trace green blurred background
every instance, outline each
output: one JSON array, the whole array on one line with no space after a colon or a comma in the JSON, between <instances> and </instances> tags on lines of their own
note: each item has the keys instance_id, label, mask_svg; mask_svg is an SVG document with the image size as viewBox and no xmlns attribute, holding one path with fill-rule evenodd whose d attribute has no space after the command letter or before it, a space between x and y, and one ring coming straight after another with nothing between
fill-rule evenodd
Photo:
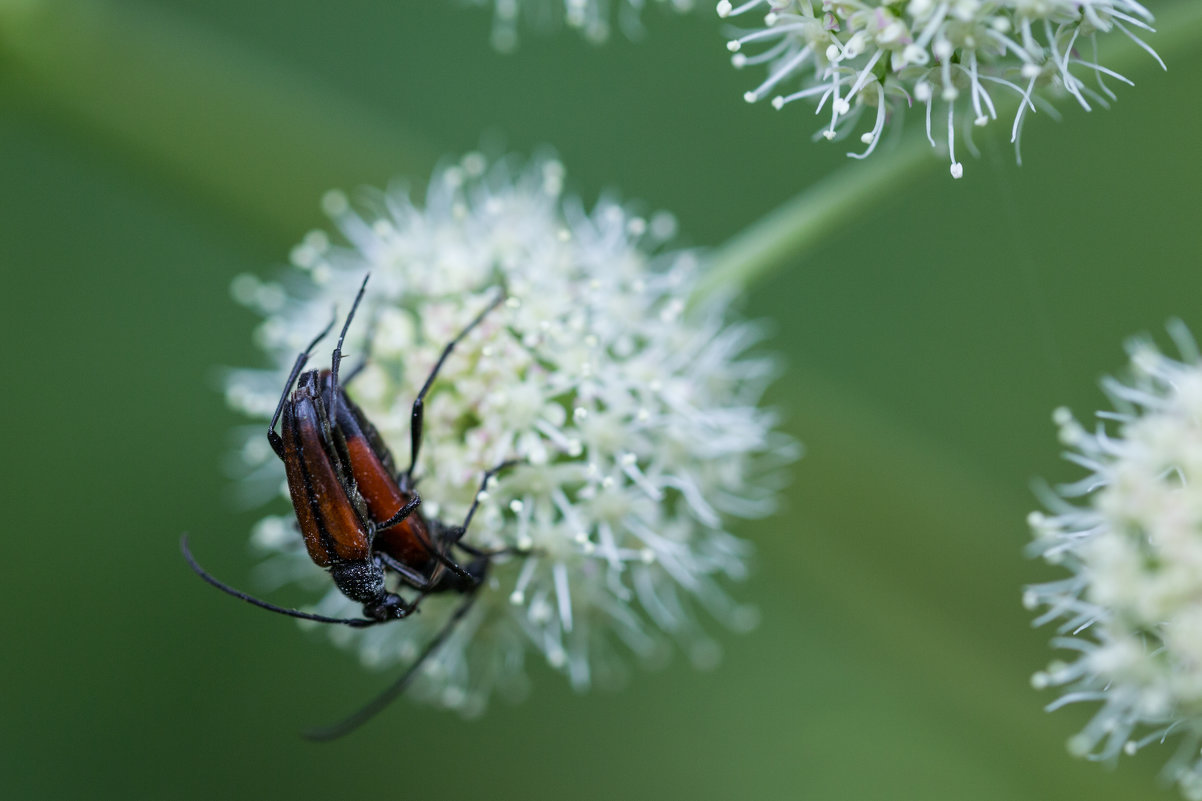
<instances>
[{"instance_id":1,"label":"green blurred background","mask_svg":"<svg viewBox=\"0 0 1202 801\"><path fill-rule=\"evenodd\" d=\"M696 673L682 657L660 672L636 672L623 692L574 695L560 677L536 667L532 697L471 722L403 701L357 735L327 746L301 741L299 729L344 715L385 683L315 635L221 597L190 574L176 547L186 529L210 570L239 586L254 587L246 534L261 512L237 508L224 468L240 419L223 407L218 368L258 363L250 315L230 301L228 283L240 271L271 276L318 215L320 192L408 176L420 187L435 159L486 145L526 153L551 144L566 163L572 190L590 199L608 188L678 214L686 245L716 246L819 178L848 167L844 145L808 142L815 121L797 107L782 113L741 101L757 76L731 70L716 18L647 13L644 39L590 47L573 35L527 36L515 56L489 50L489 14L449 2L174 0L153 5L49 3L50 17L26 16L29 3L0 3L0 236L9 378L4 384L5 653L0 668L0 795L6 798L402 797L989 800L1175 798L1154 779L1171 748L1151 749L1113 770L1069 758L1063 743L1090 715L1086 708L1046 714L1028 676L1047 662L1049 630L1031 630L1020 587L1055 573L1022 557L1033 476L1066 481L1077 474L1060 460L1049 412L1064 403L1086 417L1103 402L1096 379L1123 364L1122 340L1179 315L1202 334L1197 265L1202 246L1202 111L1195 100L1202 46L1166 55L1168 74L1142 59L1113 110L1029 120L1021 169L1006 141L986 135L960 183L934 155L925 174L870 206L816 250L756 282L743 303L747 315L767 320L787 368L770 397L806 448L778 517L737 527L759 547L758 572L738 593L762 607L763 625L748 636L722 635L727 657L714 672Z\"/></svg>"}]
</instances>

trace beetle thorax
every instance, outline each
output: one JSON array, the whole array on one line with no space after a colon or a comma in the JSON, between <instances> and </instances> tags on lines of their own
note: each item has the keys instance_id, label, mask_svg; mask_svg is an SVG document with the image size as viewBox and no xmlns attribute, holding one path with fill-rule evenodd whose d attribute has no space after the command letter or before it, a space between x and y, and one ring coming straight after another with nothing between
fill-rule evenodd
<instances>
[{"instance_id":1,"label":"beetle thorax","mask_svg":"<svg viewBox=\"0 0 1202 801\"><path fill-rule=\"evenodd\" d=\"M342 593L355 602L366 605L376 603L386 594L384 571L381 566L373 562L344 562L333 565L330 569L331 576Z\"/></svg>"}]
</instances>

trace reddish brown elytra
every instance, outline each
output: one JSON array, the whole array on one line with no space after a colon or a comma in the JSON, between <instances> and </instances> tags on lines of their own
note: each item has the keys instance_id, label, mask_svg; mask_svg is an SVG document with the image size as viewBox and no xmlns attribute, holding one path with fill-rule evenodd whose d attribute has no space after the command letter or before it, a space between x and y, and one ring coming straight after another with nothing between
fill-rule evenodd
<instances>
[{"instance_id":1,"label":"reddish brown elytra","mask_svg":"<svg viewBox=\"0 0 1202 801\"><path fill-rule=\"evenodd\" d=\"M313 562L328 570L339 591L362 606L364 618L332 618L280 607L238 591L205 572L189 553L185 535L180 546L189 564L203 579L227 593L268 610L297 618L362 627L407 617L425 595L453 590L469 596L404 674L376 700L339 725L309 734L316 739L332 739L354 729L401 693L424 659L442 642L467 611L493 557L507 551L483 552L461 541L477 509L479 492L462 524L451 526L422 517L413 472L421 442L424 400L436 376L455 346L503 299L501 294L445 347L414 402L411 414L411 461L409 469L397 474L392 456L372 424L339 384L338 373L344 339L367 286L365 278L344 324L328 370L301 372L313 349L333 326L332 322L296 360L267 432L269 442L283 463L301 537ZM415 590L419 596L411 604L389 588L386 578L390 570L401 584ZM465 568L452 559L451 548L458 548L473 558ZM491 476L513 463L506 462L486 472L479 488L483 490Z\"/></svg>"},{"instance_id":2,"label":"reddish brown elytra","mask_svg":"<svg viewBox=\"0 0 1202 801\"><path fill-rule=\"evenodd\" d=\"M408 480L408 473L398 476L391 454L361 410L338 388L334 387L332 374L325 370L321 376L329 394L340 393L336 422L337 428L343 439L351 473L373 519L385 521L394 517L417 497L416 491L403 489L398 480ZM429 527L420 511L416 511L392 526L378 528L374 545L386 558L396 562L395 569L412 585L436 581L435 571L441 569L431 555Z\"/></svg>"},{"instance_id":3,"label":"reddish brown elytra","mask_svg":"<svg viewBox=\"0 0 1202 801\"><path fill-rule=\"evenodd\" d=\"M311 559L329 572L339 590L350 599L363 605L364 618L381 622L406 616L413 608L397 594L386 590L384 562L373 552L377 526L345 458L345 440L342 430L330 423L331 400L339 397L337 388L330 395L322 391L322 374L310 371L301 375L295 390L282 408L281 435L270 430L269 438L284 464L289 490L300 531ZM421 500L414 495L398 512L398 521L414 513ZM386 526L395 522L383 517Z\"/></svg>"},{"instance_id":4,"label":"reddish brown elytra","mask_svg":"<svg viewBox=\"0 0 1202 801\"><path fill-rule=\"evenodd\" d=\"M354 402L345 394L331 371L322 371L319 375L327 398L337 397L334 432L349 465L350 473L372 520L382 521L376 528L373 548L376 557L388 568L396 572L405 584L425 594L452 589L462 591L479 583L483 575L457 564L449 556L450 546L457 545L467 553L479 556L478 552L460 541L470 519L460 526L447 526L436 520L429 520L420 513L420 498L415 489L411 470L397 474L393 458L374 427ZM416 406L412 425L421 430L421 406Z\"/></svg>"}]
</instances>

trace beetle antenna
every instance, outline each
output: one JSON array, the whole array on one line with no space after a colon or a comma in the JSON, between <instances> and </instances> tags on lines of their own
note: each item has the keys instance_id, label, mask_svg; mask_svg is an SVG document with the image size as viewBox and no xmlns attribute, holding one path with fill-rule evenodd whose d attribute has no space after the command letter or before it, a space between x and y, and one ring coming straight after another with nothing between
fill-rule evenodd
<instances>
[{"instance_id":1,"label":"beetle antenna","mask_svg":"<svg viewBox=\"0 0 1202 801\"><path fill-rule=\"evenodd\" d=\"M416 659L399 678L367 704L345 719L332 725L303 732L303 736L313 741L332 741L352 732L382 711L404 691L415 677L424 663L449 636L457 624L469 611L476 598L474 592L458 607L436 635L428 643Z\"/></svg>"},{"instance_id":2,"label":"beetle antenna","mask_svg":"<svg viewBox=\"0 0 1202 801\"><path fill-rule=\"evenodd\" d=\"M370 273L366 274L349 311L339 336L338 342L333 352L331 368L332 386L334 390L332 394L330 419L337 419L338 395L337 391L339 370L342 357L342 349L347 332L359 305L365 294L366 285L370 277Z\"/></svg>"},{"instance_id":3,"label":"beetle antenna","mask_svg":"<svg viewBox=\"0 0 1202 801\"><path fill-rule=\"evenodd\" d=\"M336 323L337 318L335 313L330 322L310 343L307 347L297 358L291 370L282 394L269 424L267 435L272 448L279 458L284 459L283 441L275 431L276 425L280 418L286 402L296 381L314 348L333 328Z\"/></svg>"},{"instance_id":4,"label":"beetle antenna","mask_svg":"<svg viewBox=\"0 0 1202 801\"><path fill-rule=\"evenodd\" d=\"M181 535L180 546L182 554L190 566L202 579L224 592L256 606L284 615L316 622L342 624L352 627L359 628L374 625L382 621L363 618L334 618L281 607L256 598L235 589L215 578L201 567L196 561L189 550L186 533Z\"/></svg>"}]
</instances>

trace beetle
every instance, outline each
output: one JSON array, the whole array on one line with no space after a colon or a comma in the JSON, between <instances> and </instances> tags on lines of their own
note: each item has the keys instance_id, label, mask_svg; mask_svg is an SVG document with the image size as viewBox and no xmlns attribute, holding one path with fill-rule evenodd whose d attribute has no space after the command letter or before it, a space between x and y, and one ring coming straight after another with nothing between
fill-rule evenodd
<instances>
[{"instance_id":1,"label":"beetle","mask_svg":"<svg viewBox=\"0 0 1202 801\"><path fill-rule=\"evenodd\" d=\"M314 348L333 329L333 320L296 359L267 431L269 443L284 465L291 499L306 550L314 563L328 570L340 592L363 607L363 618L335 618L280 607L230 587L206 572L191 555L185 534L181 539L181 551L199 577L226 593L273 612L319 622L364 627L408 617L425 595L455 590L468 596L400 679L364 709L337 726L309 733L316 739L331 739L354 729L401 693L422 663L467 612L493 558L511 549L484 551L462 542L490 478L516 462L507 460L486 472L462 525L450 525L422 516L414 473L422 439L425 398L444 363L456 347L504 298L503 292L445 346L417 396L411 409L410 466L398 474L391 452L361 409L348 397L339 379L343 342L366 289L366 276L345 320L328 369L302 372ZM388 588L386 577L391 570L401 584L418 592L417 598L410 602ZM454 545L473 558L466 566L458 564L449 553Z\"/></svg>"}]
</instances>

